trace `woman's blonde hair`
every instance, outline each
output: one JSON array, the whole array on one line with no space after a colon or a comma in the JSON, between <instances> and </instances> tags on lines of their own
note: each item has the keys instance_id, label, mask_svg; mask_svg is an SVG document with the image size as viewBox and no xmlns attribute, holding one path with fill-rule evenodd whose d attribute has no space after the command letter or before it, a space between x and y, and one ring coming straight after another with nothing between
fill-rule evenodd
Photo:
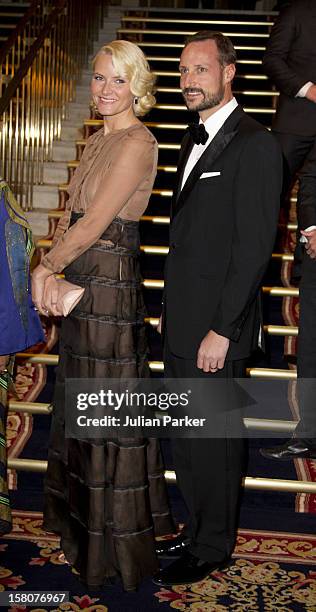
<instances>
[{"instance_id":1,"label":"woman's blonde hair","mask_svg":"<svg viewBox=\"0 0 316 612\"><path fill-rule=\"evenodd\" d=\"M113 66L122 77L124 74L129 81L132 94L135 96L134 109L135 114L141 116L146 114L155 105L156 101L154 94L155 75L151 72L147 61L141 49L135 44L126 40L114 40L100 48L93 60L92 64L94 69L95 63L100 54L104 53L112 56Z\"/></svg>"}]
</instances>

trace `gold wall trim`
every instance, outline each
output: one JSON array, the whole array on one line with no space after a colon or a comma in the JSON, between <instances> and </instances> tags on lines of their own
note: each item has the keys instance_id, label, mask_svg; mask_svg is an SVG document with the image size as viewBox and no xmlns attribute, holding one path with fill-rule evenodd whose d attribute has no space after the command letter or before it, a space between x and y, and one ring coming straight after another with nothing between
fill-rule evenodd
<instances>
[{"instance_id":1,"label":"gold wall trim","mask_svg":"<svg viewBox=\"0 0 316 612\"><path fill-rule=\"evenodd\" d=\"M292 261L294 260L294 256L293 254L285 253L273 253L272 256L272 258L277 259L282 259L282 261Z\"/></svg>"},{"instance_id":2,"label":"gold wall trim","mask_svg":"<svg viewBox=\"0 0 316 612\"><path fill-rule=\"evenodd\" d=\"M196 31L190 30L166 30L150 29L128 28L120 28L116 30L118 34L140 34L145 35L150 34L155 35L178 36L189 36L195 34L197 30ZM270 34L260 33L249 33L227 32L221 32L226 36L233 38L247 38L268 39Z\"/></svg>"},{"instance_id":3,"label":"gold wall trim","mask_svg":"<svg viewBox=\"0 0 316 612\"><path fill-rule=\"evenodd\" d=\"M184 130L188 128L186 124L170 124L158 122L146 122L146 126L148 127L160 129L180 130Z\"/></svg>"},{"instance_id":4,"label":"gold wall trim","mask_svg":"<svg viewBox=\"0 0 316 612\"><path fill-rule=\"evenodd\" d=\"M283 297L298 297L299 295L299 289L295 287L271 287L263 286L262 288L262 292L266 294L268 294L272 296Z\"/></svg>"},{"instance_id":5,"label":"gold wall trim","mask_svg":"<svg viewBox=\"0 0 316 612\"><path fill-rule=\"evenodd\" d=\"M297 374L296 371L290 370L281 369L259 368L247 368L247 375L254 378L262 378L269 379L273 380L273 379L293 380L297 378Z\"/></svg>"},{"instance_id":6,"label":"gold wall trim","mask_svg":"<svg viewBox=\"0 0 316 612\"><path fill-rule=\"evenodd\" d=\"M158 143L158 149L165 150L180 150L180 144L176 144L162 143Z\"/></svg>"},{"instance_id":7,"label":"gold wall trim","mask_svg":"<svg viewBox=\"0 0 316 612\"><path fill-rule=\"evenodd\" d=\"M158 289L163 289L164 287L164 282L163 280L153 279L144 279L143 282L143 284L145 288Z\"/></svg>"},{"instance_id":8,"label":"gold wall trim","mask_svg":"<svg viewBox=\"0 0 316 612\"><path fill-rule=\"evenodd\" d=\"M164 255L164 256L168 254L170 248L162 246L140 245L140 250L146 254Z\"/></svg>"},{"instance_id":9,"label":"gold wall trim","mask_svg":"<svg viewBox=\"0 0 316 612\"><path fill-rule=\"evenodd\" d=\"M36 415L37 414L45 414L49 415L52 411L52 405L47 403L39 403L33 402L17 401L9 400L9 412L20 412L32 414Z\"/></svg>"},{"instance_id":10,"label":"gold wall trim","mask_svg":"<svg viewBox=\"0 0 316 612\"><path fill-rule=\"evenodd\" d=\"M152 192L153 195L159 195L163 197L172 197L173 192L172 190L162 189L153 189Z\"/></svg>"},{"instance_id":11,"label":"gold wall trim","mask_svg":"<svg viewBox=\"0 0 316 612\"><path fill-rule=\"evenodd\" d=\"M298 327L294 326L286 326L268 325L264 325L264 330L268 335L287 336L297 336L298 334Z\"/></svg>"},{"instance_id":12,"label":"gold wall trim","mask_svg":"<svg viewBox=\"0 0 316 612\"><path fill-rule=\"evenodd\" d=\"M34 363L49 365L57 365L59 360L59 355L55 354L37 353L26 353L20 352L22 353L17 353L17 358L27 362Z\"/></svg>"},{"instance_id":13,"label":"gold wall trim","mask_svg":"<svg viewBox=\"0 0 316 612\"><path fill-rule=\"evenodd\" d=\"M172 62L179 63L180 59L179 57L167 56L155 56L147 55L146 58L148 62ZM249 65L262 65L262 60L240 59L238 59L236 63L238 64Z\"/></svg>"},{"instance_id":14,"label":"gold wall trim","mask_svg":"<svg viewBox=\"0 0 316 612\"><path fill-rule=\"evenodd\" d=\"M316 484L308 481L301 481L287 480L268 478L259 478L248 476L243 481L243 485L246 489L287 492L298 493L309 493L316 494ZM43 472L47 471L47 461L30 459L22 459L8 459L8 468L15 469L20 471ZM175 472L171 470L165 470L165 478L168 483L176 483L176 479Z\"/></svg>"},{"instance_id":15,"label":"gold wall trim","mask_svg":"<svg viewBox=\"0 0 316 612\"><path fill-rule=\"evenodd\" d=\"M171 49L169 48L181 49L184 47L184 43L172 43L141 41L136 44L141 47L153 47L164 48ZM263 46L239 45L234 45L236 51L259 51L264 52L267 47Z\"/></svg>"},{"instance_id":16,"label":"gold wall trim","mask_svg":"<svg viewBox=\"0 0 316 612\"><path fill-rule=\"evenodd\" d=\"M38 239L36 242L36 244L37 248L41 248L48 249L51 247L52 241L51 239ZM54 215L53 213L49 213L48 216L50 218L59 218L63 215Z\"/></svg>"},{"instance_id":17,"label":"gold wall trim","mask_svg":"<svg viewBox=\"0 0 316 612\"><path fill-rule=\"evenodd\" d=\"M268 80L267 76L263 74L239 74L237 75L238 79L259 80ZM167 71L154 69L153 71L155 75L160 76L171 77L175 77L179 78L180 74L178 71Z\"/></svg>"},{"instance_id":18,"label":"gold wall trim","mask_svg":"<svg viewBox=\"0 0 316 612\"><path fill-rule=\"evenodd\" d=\"M9 13L11 12L6 12L0 11L0 18L7 17L13 18L11 17L18 18L22 18L24 15L24 13L15 12ZM13 27L15 27L14 25Z\"/></svg>"},{"instance_id":19,"label":"gold wall trim","mask_svg":"<svg viewBox=\"0 0 316 612\"><path fill-rule=\"evenodd\" d=\"M158 216L144 215L141 217L141 221L148 222L150 222L160 224L164 224L169 225L170 223L170 217L168 216Z\"/></svg>"},{"instance_id":20,"label":"gold wall trim","mask_svg":"<svg viewBox=\"0 0 316 612\"><path fill-rule=\"evenodd\" d=\"M9 469L15 469L20 471L35 472L42 472L40 473L46 472L47 468L47 461L42 460L28 459L14 458L16 459L8 459L7 465Z\"/></svg>"},{"instance_id":21,"label":"gold wall trim","mask_svg":"<svg viewBox=\"0 0 316 612\"><path fill-rule=\"evenodd\" d=\"M308 481L301 481L287 480L268 478L259 478L248 476L243 480L243 486L247 489L267 491L292 492L293 493L309 493L316 494L316 484ZM166 482L171 483L176 483L176 479L175 472L171 470L167 470L165 473Z\"/></svg>"},{"instance_id":22,"label":"gold wall trim","mask_svg":"<svg viewBox=\"0 0 316 612\"><path fill-rule=\"evenodd\" d=\"M251 27L252 26L272 27L275 22L265 21L257 21L231 20L233 21L218 19L207 19L203 20L199 19L160 18L145 17L133 16L123 16L121 19L122 22L128 22L159 23L169 23L182 24L217 25L226 25L247 26Z\"/></svg>"},{"instance_id":23,"label":"gold wall trim","mask_svg":"<svg viewBox=\"0 0 316 612\"><path fill-rule=\"evenodd\" d=\"M176 110L187 111L187 107L185 105L169 104L156 104L154 108L162 110L174 111ZM275 114L275 109L271 108L248 107L244 107L244 111L248 113L259 114Z\"/></svg>"},{"instance_id":24,"label":"gold wall trim","mask_svg":"<svg viewBox=\"0 0 316 612\"><path fill-rule=\"evenodd\" d=\"M269 431L274 433L293 433L298 423L297 421L281 420L250 418L243 418L245 426L248 430L252 430L265 432Z\"/></svg>"}]
</instances>

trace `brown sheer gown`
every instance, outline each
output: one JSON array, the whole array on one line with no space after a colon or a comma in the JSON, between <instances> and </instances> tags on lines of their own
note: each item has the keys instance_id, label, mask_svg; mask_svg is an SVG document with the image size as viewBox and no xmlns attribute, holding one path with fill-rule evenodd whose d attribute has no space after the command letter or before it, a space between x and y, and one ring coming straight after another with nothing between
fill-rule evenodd
<instances>
[{"instance_id":1,"label":"brown sheer gown","mask_svg":"<svg viewBox=\"0 0 316 612\"><path fill-rule=\"evenodd\" d=\"M64 272L67 279L86 288L83 298L70 315L62 320L60 340L60 361L57 372L52 425L45 490L44 526L61 535L61 546L67 559L79 573L81 579L91 587L100 587L112 576L120 576L126 590L134 590L144 576L152 574L158 569L153 536L170 533L172 526L167 499L159 443L152 439L87 440L64 439L64 416L65 412L64 385L65 378L132 378L149 376L144 318L145 313L138 259L139 245L138 222L147 205L156 173L157 144L151 133L142 124L138 123L130 127L105 134L103 128L89 139L79 166L70 184L67 208L57 228L52 249L43 260L43 264L55 272Z\"/></svg>"}]
</instances>

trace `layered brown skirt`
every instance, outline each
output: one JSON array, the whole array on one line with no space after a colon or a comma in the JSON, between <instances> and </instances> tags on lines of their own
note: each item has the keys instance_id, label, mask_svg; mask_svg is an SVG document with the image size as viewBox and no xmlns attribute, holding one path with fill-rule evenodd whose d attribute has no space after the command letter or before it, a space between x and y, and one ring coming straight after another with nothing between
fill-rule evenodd
<instances>
[{"instance_id":1,"label":"layered brown skirt","mask_svg":"<svg viewBox=\"0 0 316 612\"><path fill-rule=\"evenodd\" d=\"M84 296L72 313L62 321L60 340L60 362L58 367L54 399L54 406L45 491L44 523L46 528L61 535L61 546L69 563L78 571L82 580L91 587L99 587L115 576L120 576L125 590L135 589L144 576L152 575L157 569L154 535L163 535L173 530L167 499L159 443L155 440L120 438L116 440L97 439L87 440L65 439L65 378L129 378L148 377L147 346L144 320L145 310L142 295L138 256L139 250L138 223L116 218L96 244L82 255L65 270L66 279L86 288ZM72 214L72 222L77 221L78 215Z\"/></svg>"}]
</instances>

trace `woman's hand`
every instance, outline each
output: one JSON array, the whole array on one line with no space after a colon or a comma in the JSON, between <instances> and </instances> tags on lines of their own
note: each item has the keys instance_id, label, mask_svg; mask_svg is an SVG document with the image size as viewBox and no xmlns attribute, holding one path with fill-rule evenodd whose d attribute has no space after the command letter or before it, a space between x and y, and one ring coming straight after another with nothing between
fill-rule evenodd
<instances>
[{"instance_id":1,"label":"woman's hand","mask_svg":"<svg viewBox=\"0 0 316 612\"><path fill-rule=\"evenodd\" d=\"M44 298L45 282L48 277L52 276L54 273L41 264L39 264L34 270L32 274L32 299L37 310L43 315L48 316L49 314L48 310L45 306L43 299Z\"/></svg>"},{"instance_id":2,"label":"woman's hand","mask_svg":"<svg viewBox=\"0 0 316 612\"><path fill-rule=\"evenodd\" d=\"M10 355L0 355L0 374L5 371L10 359Z\"/></svg>"},{"instance_id":3,"label":"woman's hand","mask_svg":"<svg viewBox=\"0 0 316 612\"><path fill-rule=\"evenodd\" d=\"M50 314L54 316L60 316L63 314L61 310L59 310L58 305L58 282L54 275L52 275L46 278L42 302L45 310Z\"/></svg>"}]
</instances>

